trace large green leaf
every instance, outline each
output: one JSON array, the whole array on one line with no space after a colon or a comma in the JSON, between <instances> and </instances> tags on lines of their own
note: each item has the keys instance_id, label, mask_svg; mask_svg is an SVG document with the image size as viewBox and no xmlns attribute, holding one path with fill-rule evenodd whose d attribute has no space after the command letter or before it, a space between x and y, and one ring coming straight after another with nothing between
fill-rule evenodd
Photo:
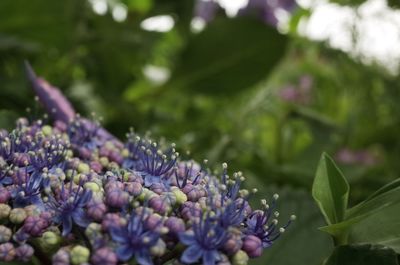
<instances>
[{"instance_id":1,"label":"large green leaf","mask_svg":"<svg viewBox=\"0 0 400 265\"><path fill-rule=\"evenodd\" d=\"M204 93L221 94L227 94L240 91L251 86L265 78L284 54L287 41L287 37L278 33L277 30L264 24L260 21L246 18L237 18L233 19L223 18L219 18L209 24L203 32L192 36L181 55L180 60L172 74L170 81L166 86L174 88L179 87L185 89L199 91Z\"/></svg>"},{"instance_id":2,"label":"large green leaf","mask_svg":"<svg viewBox=\"0 0 400 265\"><path fill-rule=\"evenodd\" d=\"M312 189L312 194L328 224L334 224L343 221L347 207L349 191L349 186L345 178L333 161L328 155L324 153L321 158L318 166Z\"/></svg>"},{"instance_id":3,"label":"large green leaf","mask_svg":"<svg viewBox=\"0 0 400 265\"><path fill-rule=\"evenodd\" d=\"M16 42L35 44L41 48L46 48L59 49L70 44L73 30L73 25L75 25L78 12L74 11L80 11L83 1L57 1L35 0L28 1L20 0L6 0L0 2L0 15L1 19L0 28L0 43L3 37L10 37L15 38Z\"/></svg>"},{"instance_id":4,"label":"large green leaf","mask_svg":"<svg viewBox=\"0 0 400 265\"><path fill-rule=\"evenodd\" d=\"M374 245L367 245L352 245L340 246L335 249L332 254L325 263L325 265L399 265L396 253L392 249Z\"/></svg>"},{"instance_id":5,"label":"large green leaf","mask_svg":"<svg viewBox=\"0 0 400 265\"><path fill-rule=\"evenodd\" d=\"M395 180L377 191L365 201L347 211L346 216L346 220L340 223L321 228L322 230L334 235L340 234L345 232L348 233L348 243L367 243L384 245L392 248L400 254L400 193L399 180Z\"/></svg>"}]
</instances>

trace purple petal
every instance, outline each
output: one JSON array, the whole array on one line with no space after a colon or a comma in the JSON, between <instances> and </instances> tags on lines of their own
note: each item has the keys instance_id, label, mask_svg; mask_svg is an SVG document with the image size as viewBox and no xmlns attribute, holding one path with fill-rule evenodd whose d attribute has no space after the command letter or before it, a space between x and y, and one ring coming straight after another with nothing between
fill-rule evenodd
<instances>
[{"instance_id":1,"label":"purple petal","mask_svg":"<svg viewBox=\"0 0 400 265\"><path fill-rule=\"evenodd\" d=\"M112 227L111 226L110 233L113 240L114 241L118 243L126 243L127 241L127 236L126 231L127 230L118 228Z\"/></svg>"},{"instance_id":2,"label":"purple petal","mask_svg":"<svg viewBox=\"0 0 400 265\"><path fill-rule=\"evenodd\" d=\"M206 265L215 265L216 259L217 261L218 253L218 252L214 250L210 250L212 251L206 251L203 256L203 264Z\"/></svg>"},{"instance_id":3,"label":"purple petal","mask_svg":"<svg viewBox=\"0 0 400 265\"><path fill-rule=\"evenodd\" d=\"M193 263L197 262L200 259L204 252L203 251L198 245L193 245L189 247L183 252L181 259L182 262L190 264Z\"/></svg>"},{"instance_id":4,"label":"purple petal","mask_svg":"<svg viewBox=\"0 0 400 265\"><path fill-rule=\"evenodd\" d=\"M62 222L62 227L63 229L62 236L66 236L67 235L71 232L72 228L72 219L69 215L68 217L64 218Z\"/></svg>"},{"instance_id":5,"label":"purple petal","mask_svg":"<svg viewBox=\"0 0 400 265\"><path fill-rule=\"evenodd\" d=\"M186 245L193 245L197 243L193 234L189 233L181 233L180 235L179 233L179 238L181 242L182 243Z\"/></svg>"},{"instance_id":6,"label":"purple petal","mask_svg":"<svg viewBox=\"0 0 400 265\"><path fill-rule=\"evenodd\" d=\"M74 221L78 226L83 227L87 227L90 222L90 221L87 217L85 211L84 213L83 209L76 209L74 213L72 215Z\"/></svg>"},{"instance_id":7,"label":"purple petal","mask_svg":"<svg viewBox=\"0 0 400 265\"><path fill-rule=\"evenodd\" d=\"M78 207L82 207L86 205L91 198L92 196L92 191L90 190L84 190L80 197L78 202L77 203Z\"/></svg>"},{"instance_id":8,"label":"purple petal","mask_svg":"<svg viewBox=\"0 0 400 265\"><path fill-rule=\"evenodd\" d=\"M29 63L25 61L25 66L28 78L36 94L39 98L40 102L43 104L47 111L55 120L59 120L67 123L75 117L75 112L68 100L66 99L58 89L52 86L43 79L37 77L35 73Z\"/></svg>"},{"instance_id":9,"label":"purple petal","mask_svg":"<svg viewBox=\"0 0 400 265\"><path fill-rule=\"evenodd\" d=\"M136 253L135 257L137 262L141 265L153 265L152 259L151 258L149 254L145 251L141 251L137 253Z\"/></svg>"},{"instance_id":10,"label":"purple petal","mask_svg":"<svg viewBox=\"0 0 400 265\"><path fill-rule=\"evenodd\" d=\"M122 245L116 249L116 253L119 259L123 261L126 261L130 259L134 253L133 248L132 248L128 245Z\"/></svg>"}]
</instances>

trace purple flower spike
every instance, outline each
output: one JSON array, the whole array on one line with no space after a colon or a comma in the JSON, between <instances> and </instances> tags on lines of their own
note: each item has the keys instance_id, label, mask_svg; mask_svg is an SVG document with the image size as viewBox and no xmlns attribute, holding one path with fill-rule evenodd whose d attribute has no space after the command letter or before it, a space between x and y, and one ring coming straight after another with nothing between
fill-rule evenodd
<instances>
[{"instance_id":1,"label":"purple flower spike","mask_svg":"<svg viewBox=\"0 0 400 265\"><path fill-rule=\"evenodd\" d=\"M59 120L67 123L75 117L75 112L68 100L66 99L58 89L52 86L43 79L37 77L34 71L29 63L25 61L25 67L27 76L36 94L39 98L39 100L43 105L47 111L55 120Z\"/></svg>"},{"instance_id":2,"label":"purple flower spike","mask_svg":"<svg viewBox=\"0 0 400 265\"><path fill-rule=\"evenodd\" d=\"M66 97L60 92L58 88L52 86L45 80L41 78L37 77L34 71L29 63L25 61L25 68L27 76L31 84L34 91L38 97L40 102L45 108L48 114L50 114L53 119L57 121L61 121L66 124L75 118L76 114L72 106ZM118 146L123 147L122 143L106 130L100 127L97 131L97 136L104 141L111 140ZM81 119L84 121L84 125L86 129L93 127L93 122L86 119Z\"/></svg>"}]
</instances>

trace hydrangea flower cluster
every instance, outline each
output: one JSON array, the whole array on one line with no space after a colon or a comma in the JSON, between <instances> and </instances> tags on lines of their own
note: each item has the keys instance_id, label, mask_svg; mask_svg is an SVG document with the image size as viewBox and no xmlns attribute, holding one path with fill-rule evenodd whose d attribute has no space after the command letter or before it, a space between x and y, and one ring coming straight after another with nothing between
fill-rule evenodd
<instances>
[{"instance_id":1,"label":"hydrangea flower cluster","mask_svg":"<svg viewBox=\"0 0 400 265\"><path fill-rule=\"evenodd\" d=\"M136 264L144 265L173 263L186 264L223 265L227 264L246 265L249 259L257 257L281 235L295 217L291 217L282 227L278 225L278 212L274 209L279 196L273 195L271 206L263 199L261 210L253 210L248 201L253 193L241 187L244 178L241 171L228 176L227 163L223 163L221 175L217 176L211 174L205 163L201 165L191 160L182 160L173 145L167 147L146 137L140 137L132 131L128 134L126 143L122 143L97 124L76 115L64 97L54 88L41 79L37 78L28 65L28 75L42 104L51 107L49 111L55 121L53 127L39 120L29 122L25 117L19 119L13 131L0 130L0 261L17 261L28 262L34 257L44 264L66 265L89 264L97 265Z\"/></svg>"}]
</instances>

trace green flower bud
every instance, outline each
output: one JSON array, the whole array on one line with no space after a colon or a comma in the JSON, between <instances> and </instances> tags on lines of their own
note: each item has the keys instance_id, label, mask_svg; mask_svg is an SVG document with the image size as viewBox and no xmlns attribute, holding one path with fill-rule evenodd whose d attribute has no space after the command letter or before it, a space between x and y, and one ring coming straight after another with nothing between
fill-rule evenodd
<instances>
[{"instance_id":1,"label":"green flower bud","mask_svg":"<svg viewBox=\"0 0 400 265\"><path fill-rule=\"evenodd\" d=\"M161 239L160 238L154 246L150 248L150 252L153 256L158 257L160 257L164 255L166 250L166 246L165 242Z\"/></svg>"},{"instance_id":2,"label":"green flower bud","mask_svg":"<svg viewBox=\"0 0 400 265\"><path fill-rule=\"evenodd\" d=\"M124 148L121 152L122 157L126 158L129 157L130 154L128 149Z\"/></svg>"},{"instance_id":3,"label":"green flower bud","mask_svg":"<svg viewBox=\"0 0 400 265\"><path fill-rule=\"evenodd\" d=\"M42 127L42 133L46 136L50 136L52 133L52 127L48 125L46 125Z\"/></svg>"},{"instance_id":4,"label":"green flower bud","mask_svg":"<svg viewBox=\"0 0 400 265\"><path fill-rule=\"evenodd\" d=\"M138 199L142 201L151 199L151 198L159 196L159 195L152 191L146 188L143 188L142 192L138 197Z\"/></svg>"},{"instance_id":5,"label":"green flower bud","mask_svg":"<svg viewBox=\"0 0 400 265\"><path fill-rule=\"evenodd\" d=\"M27 214L25 210L26 209L21 208L14 208L16 209L12 209L9 216L9 220L13 223L16 224L18 224L23 223L27 216Z\"/></svg>"},{"instance_id":6,"label":"green flower bud","mask_svg":"<svg viewBox=\"0 0 400 265\"><path fill-rule=\"evenodd\" d=\"M11 238L12 237L12 233L11 229L8 228L8 227L1 225L0 226L0 243L4 243L8 242Z\"/></svg>"},{"instance_id":7,"label":"green flower bud","mask_svg":"<svg viewBox=\"0 0 400 265\"><path fill-rule=\"evenodd\" d=\"M97 192L100 191L100 188L98 184L94 182L87 182L84 184L84 188L89 189L93 192Z\"/></svg>"},{"instance_id":8,"label":"green flower bud","mask_svg":"<svg viewBox=\"0 0 400 265\"><path fill-rule=\"evenodd\" d=\"M177 187L172 187L171 190L174 195L175 195L176 199L176 203L180 205L181 204L182 204L187 201L187 197L185 193L184 193Z\"/></svg>"},{"instance_id":9,"label":"green flower bud","mask_svg":"<svg viewBox=\"0 0 400 265\"><path fill-rule=\"evenodd\" d=\"M123 179L124 181L128 181L129 179L129 177L131 173L127 172L124 172Z\"/></svg>"},{"instance_id":10,"label":"green flower bud","mask_svg":"<svg viewBox=\"0 0 400 265\"><path fill-rule=\"evenodd\" d=\"M104 142L106 143L104 144L106 149L113 150L115 149L114 143L110 141L106 141L108 142Z\"/></svg>"},{"instance_id":11,"label":"green flower bud","mask_svg":"<svg viewBox=\"0 0 400 265\"><path fill-rule=\"evenodd\" d=\"M67 180L70 180L73 176L75 172L74 170L70 169L69 168L66 172L66 176Z\"/></svg>"},{"instance_id":12,"label":"green flower bud","mask_svg":"<svg viewBox=\"0 0 400 265\"><path fill-rule=\"evenodd\" d=\"M32 205L28 205L30 206L26 206L24 209L28 217L29 216L36 216L40 214L40 210L36 207L38 206Z\"/></svg>"},{"instance_id":13,"label":"green flower bud","mask_svg":"<svg viewBox=\"0 0 400 265\"><path fill-rule=\"evenodd\" d=\"M93 192L92 197L93 200L97 200L102 201L104 200L104 195L103 191L99 191L97 192Z\"/></svg>"},{"instance_id":14,"label":"green flower bud","mask_svg":"<svg viewBox=\"0 0 400 265\"><path fill-rule=\"evenodd\" d=\"M81 179L86 179L86 175L80 173L75 175L74 174L73 181L74 183L78 185L79 185Z\"/></svg>"},{"instance_id":15,"label":"green flower bud","mask_svg":"<svg viewBox=\"0 0 400 265\"><path fill-rule=\"evenodd\" d=\"M73 248L72 249L70 255L72 264L77 265L88 262L90 256L90 252L88 248L81 246L78 245Z\"/></svg>"},{"instance_id":16,"label":"green flower bud","mask_svg":"<svg viewBox=\"0 0 400 265\"><path fill-rule=\"evenodd\" d=\"M66 158L71 158L75 155L73 155L73 151L71 150L67 150L66 154Z\"/></svg>"},{"instance_id":17,"label":"green flower bud","mask_svg":"<svg viewBox=\"0 0 400 265\"><path fill-rule=\"evenodd\" d=\"M89 238L95 237L97 235L101 235L101 225L97 223L90 223L85 230L85 235Z\"/></svg>"},{"instance_id":18,"label":"green flower bud","mask_svg":"<svg viewBox=\"0 0 400 265\"><path fill-rule=\"evenodd\" d=\"M235 253L232 259L232 264L235 265L247 265L249 260L247 253L242 250L239 250L239 251Z\"/></svg>"},{"instance_id":19,"label":"green flower bud","mask_svg":"<svg viewBox=\"0 0 400 265\"><path fill-rule=\"evenodd\" d=\"M11 207L9 205L5 204L0 204L0 220L3 220L8 218L11 210Z\"/></svg>"},{"instance_id":20,"label":"green flower bud","mask_svg":"<svg viewBox=\"0 0 400 265\"><path fill-rule=\"evenodd\" d=\"M79 173L88 174L90 172L90 168L88 164L84 163L79 163L78 168L77 166L77 170Z\"/></svg>"},{"instance_id":21,"label":"green flower bud","mask_svg":"<svg viewBox=\"0 0 400 265\"><path fill-rule=\"evenodd\" d=\"M108 165L108 169L112 171L113 170L119 170L119 165L115 162L110 162Z\"/></svg>"},{"instance_id":22,"label":"green flower bud","mask_svg":"<svg viewBox=\"0 0 400 265\"><path fill-rule=\"evenodd\" d=\"M50 231L46 231L42 236L41 238L42 242L45 246L54 246L61 242L61 237L57 234L54 232Z\"/></svg>"},{"instance_id":23,"label":"green flower bud","mask_svg":"<svg viewBox=\"0 0 400 265\"><path fill-rule=\"evenodd\" d=\"M109 159L106 157L100 157L99 161L100 163L103 167L107 167L109 163Z\"/></svg>"}]
</instances>

